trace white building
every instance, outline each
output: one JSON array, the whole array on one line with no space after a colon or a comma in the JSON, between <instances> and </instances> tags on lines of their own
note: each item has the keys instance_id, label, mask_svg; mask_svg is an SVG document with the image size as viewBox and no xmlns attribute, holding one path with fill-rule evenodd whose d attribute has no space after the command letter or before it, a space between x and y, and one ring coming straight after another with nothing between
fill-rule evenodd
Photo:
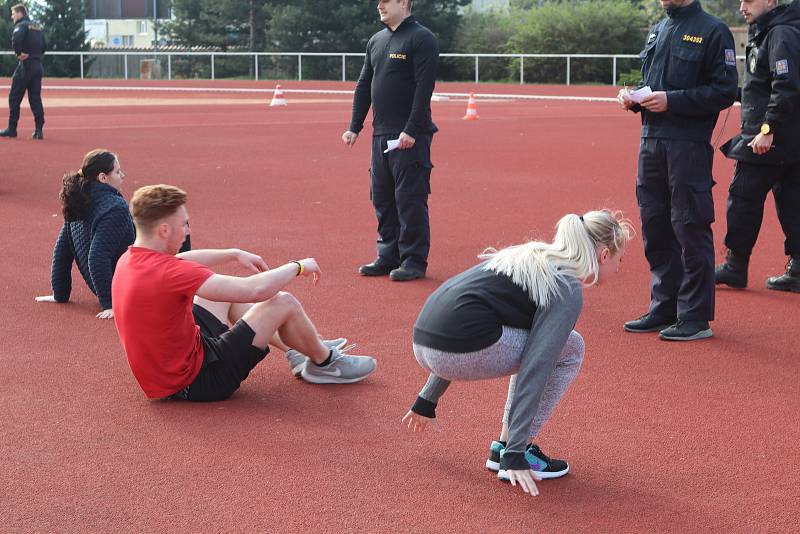
<instances>
[{"instance_id":1,"label":"white building","mask_svg":"<svg viewBox=\"0 0 800 534\"><path fill-rule=\"evenodd\" d=\"M87 33L86 39L93 46L136 48L152 47L155 36L153 29L153 21L145 19L85 19L84 28Z\"/></svg>"},{"instance_id":2,"label":"white building","mask_svg":"<svg viewBox=\"0 0 800 534\"><path fill-rule=\"evenodd\" d=\"M504 10L509 8L509 0L472 0L471 9L477 12L481 12L488 11L492 9L504 9Z\"/></svg>"},{"instance_id":3,"label":"white building","mask_svg":"<svg viewBox=\"0 0 800 534\"><path fill-rule=\"evenodd\" d=\"M171 15L169 2L162 0L86 0L85 4L87 12L84 27L87 33L87 40L93 46L136 48L145 48L153 46L156 38L156 32L154 26L154 13L160 21L169 19ZM159 34L159 41L163 40Z\"/></svg>"}]
</instances>

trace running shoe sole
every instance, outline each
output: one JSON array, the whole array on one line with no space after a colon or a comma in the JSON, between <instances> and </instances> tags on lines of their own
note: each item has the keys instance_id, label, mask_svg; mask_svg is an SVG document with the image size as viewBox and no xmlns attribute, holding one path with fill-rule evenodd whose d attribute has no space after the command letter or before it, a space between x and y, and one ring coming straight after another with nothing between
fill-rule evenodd
<instances>
[{"instance_id":1,"label":"running shoe sole","mask_svg":"<svg viewBox=\"0 0 800 534\"><path fill-rule=\"evenodd\" d=\"M542 479L550 479L559 478L566 475L569 471L569 465L563 470L559 471L549 472L533 471ZM508 475L506 470L500 469L497 474L498 479L505 481L509 481Z\"/></svg>"},{"instance_id":2,"label":"running shoe sole","mask_svg":"<svg viewBox=\"0 0 800 534\"><path fill-rule=\"evenodd\" d=\"M659 334L659 337L664 340L671 341L689 341L703 339L712 337L713 333L711 329L706 329L698 332L691 336L670 336L662 334Z\"/></svg>"},{"instance_id":3,"label":"running shoe sole","mask_svg":"<svg viewBox=\"0 0 800 534\"><path fill-rule=\"evenodd\" d=\"M360 382L368 377L374 370L363 376L350 379L345 379L338 377L310 376L306 374L305 368L301 376L307 382L315 384L348 384Z\"/></svg>"}]
</instances>

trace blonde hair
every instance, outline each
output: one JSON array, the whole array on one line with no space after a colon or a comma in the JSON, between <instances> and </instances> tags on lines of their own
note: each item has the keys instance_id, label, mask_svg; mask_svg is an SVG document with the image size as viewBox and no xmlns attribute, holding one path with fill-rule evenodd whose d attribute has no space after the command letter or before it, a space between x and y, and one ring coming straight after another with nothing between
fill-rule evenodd
<instances>
[{"instance_id":1,"label":"blonde hair","mask_svg":"<svg viewBox=\"0 0 800 534\"><path fill-rule=\"evenodd\" d=\"M134 192L130 204L130 210L135 226L140 230L150 231L161 219L171 216L187 202L187 193L179 188L168 185L160 184L141 187Z\"/></svg>"},{"instance_id":2,"label":"blonde hair","mask_svg":"<svg viewBox=\"0 0 800 534\"><path fill-rule=\"evenodd\" d=\"M509 277L513 283L529 293L531 299L542 307L547 307L554 297L560 296L560 286L566 282L566 276L572 276L588 287L597 283L599 268L597 256L598 250L604 246L613 255L619 253L634 234L633 225L618 212L605 209L587 212L583 215L567 214L556 223L556 233L552 243L534 241L501 249L486 249L478 258L487 261L483 268Z\"/></svg>"}]
</instances>

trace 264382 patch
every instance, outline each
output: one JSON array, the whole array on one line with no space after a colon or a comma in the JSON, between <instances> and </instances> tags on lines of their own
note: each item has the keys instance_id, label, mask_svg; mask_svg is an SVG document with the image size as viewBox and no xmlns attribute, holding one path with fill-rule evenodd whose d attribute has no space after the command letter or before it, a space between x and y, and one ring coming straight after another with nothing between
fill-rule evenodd
<instances>
[{"instance_id":1,"label":"264382 patch","mask_svg":"<svg viewBox=\"0 0 800 534\"><path fill-rule=\"evenodd\" d=\"M783 75L788 74L789 70L788 60L784 59L776 61L776 74L781 75Z\"/></svg>"}]
</instances>

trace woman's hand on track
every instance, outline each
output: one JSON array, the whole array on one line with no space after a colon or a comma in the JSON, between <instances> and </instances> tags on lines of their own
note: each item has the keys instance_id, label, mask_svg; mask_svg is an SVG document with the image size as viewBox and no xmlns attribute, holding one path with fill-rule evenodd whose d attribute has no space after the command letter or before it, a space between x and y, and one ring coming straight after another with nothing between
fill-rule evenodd
<instances>
[{"instance_id":1,"label":"woman's hand on track","mask_svg":"<svg viewBox=\"0 0 800 534\"><path fill-rule=\"evenodd\" d=\"M429 423L434 432L435 431L439 432L442 431L435 418L430 418L417 414L410 410L406 414L402 419L401 422L410 430L415 433L424 431Z\"/></svg>"},{"instance_id":2,"label":"woman's hand on track","mask_svg":"<svg viewBox=\"0 0 800 534\"><path fill-rule=\"evenodd\" d=\"M96 318L103 319L112 319L114 318L114 314L113 309L105 309L96 315Z\"/></svg>"},{"instance_id":3,"label":"woman's hand on track","mask_svg":"<svg viewBox=\"0 0 800 534\"><path fill-rule=\"evenodd\" d=\"M42 296L39 296L35 297L35 301L40 302L46 302L53 303L57 302L55 299L54 295L46 295Z\"/></svg>"},{"instance_id":4,"label":"woman's hand on track","mask_svg":"<svg viewBox=\"0 0 800 534\"><path fill-rule=\"evenodd\" d=\"M542 479L530 469L524 470L507 470L507 473L512 486L520 485L524 492L532 496L537 496L539 493L538 489L534 481L539 481Z\"/></svg>"}]
</instances>

